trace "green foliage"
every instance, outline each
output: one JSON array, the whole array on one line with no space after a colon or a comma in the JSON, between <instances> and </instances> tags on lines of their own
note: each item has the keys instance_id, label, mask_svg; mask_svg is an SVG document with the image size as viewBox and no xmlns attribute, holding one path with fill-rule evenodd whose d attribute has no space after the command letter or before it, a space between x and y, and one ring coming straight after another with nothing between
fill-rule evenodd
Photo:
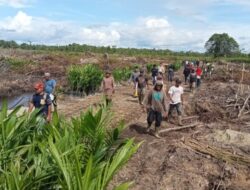
<instances>
[{"instance_id":1,"label":"green foliage","mask_svg":"<svg viewBox=\"0 0 250 190\"><path fill-rule=\"evenodd\" d=\"M239 46L235 39L229 36L228 34L224 33L222 34L213 34L206 43L205 46L207 53L214 55L214 57L218 57L223 56L234 54L239 52Z\"/></svg>"},{"instance_id":2,"label":"green foliage","mask_svg":"<svg viewBox=\"0 0 250 190\"><path fill-rule=\"evenodd\" d=\"M73 190L77 189L96 190L104 190L114 175L128 160L137 150L140 144L135 144L133 139L123 140L119 139L123 126L114 129L108 128L111 119L110 114L104 106L94 113L91 109L77 118L72 118L71 121L67 121L54 114L52 122L48 124L41 118L37 118L35 113L18 116L16 114L20 108L15 109L11 114L7 115L7 105L5 101L0 115L0 189L6 190L25 189L58 189ZM116 189L126 190L130 186L130 182L116 186Z\"/></svg>"},{"instance_id":3,"label":"green foliage","mask_svg":"<svg viewBox=\"0 0 250 190\"><path fill-rule=\"evenodd\" d=\"M35 63L30 60L26 60L17 58L6 58L6 60L5 60L7 64L8 64L13 68L19 68L24 66L26 65L33 64Z\"/></svg>"},{"instance_id":4,"label":"green foliage","mask_svg":"<svg viewBox=\"0 0 250 190\"><path fill-rule=\"evenodd\" d=\"M128 80L130 78L132 71L129 67L124 67L126 68L118 68L113 71L113 76L115 80L115 81L119 82Z\"/></svg>"},{"instance_id":5,"label":"green foliage","mask_svg":"<svg viewBox=\"0 0 250 190\"><path fill-rule=\"evenodd\" d=\"M99 87L101 83L103 77L103 73L99 67L95 65L91 64L86 64L88 65L80 66L71 66L68 71L68 79L71 90L78 92L84 92L88 94L97 90Z\"/></svg>"},{"instance_id":6,"label":"green foliage","mask_svg":"<svg viewBox=\"0 0 250 190\"><path fill-rule=\"evenodd\" d=\"M182 66L182 63L179 61L174 64L172 64L172 69L173 67L174 71L178 71Z\"/></svg>"},{"instance_id":7,"label":"green foliage","mask_svg":"<svg viewBox=\"0 0 250 190\"><path fill-rule=\"evenodd\" d=\"M148 72L152 72L151 71L153 68L154 63L148 63L146 66Z\"/></svg>"}]
</instances>

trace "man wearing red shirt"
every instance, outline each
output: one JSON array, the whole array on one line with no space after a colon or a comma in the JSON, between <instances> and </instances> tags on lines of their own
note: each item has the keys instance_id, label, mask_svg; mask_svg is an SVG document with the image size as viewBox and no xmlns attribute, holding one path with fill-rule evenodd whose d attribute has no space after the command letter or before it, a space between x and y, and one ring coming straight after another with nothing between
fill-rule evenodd
<instances>
[{"instance_id":1,"label":"man wearing red shirt","mask_svg":"<svg viewBox=\"0 0 250 190\"><path fill-rule=\"evenodd\" d=\"M196 70L197 79L196 82L196 87L199 88L201 84L201 81L202 69L198 66Z\"/></svg>"}]
</instances>

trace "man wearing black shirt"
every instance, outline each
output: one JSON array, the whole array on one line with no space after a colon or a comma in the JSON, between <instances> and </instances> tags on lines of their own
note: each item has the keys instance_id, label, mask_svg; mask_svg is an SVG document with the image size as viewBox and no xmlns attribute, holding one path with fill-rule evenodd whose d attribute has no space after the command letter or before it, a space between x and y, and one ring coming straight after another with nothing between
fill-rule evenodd
<instances>
[{"instance_id":1,"label":"man wearing black shirt","mask_svg":"<svg viewBox=\"0 0 250 190\"><path fill-rule=\"evenodd\" d=\"M51 121L51 106L52 102L48 94L44 92L44 84L41 82L37 83L34 86L35 91L36 91L32 98L30 102L29 111L30 112L34 109L32 108L39 109L38 115L42 116L43 117L49 122Z\"/></svg>"}]
</instances>

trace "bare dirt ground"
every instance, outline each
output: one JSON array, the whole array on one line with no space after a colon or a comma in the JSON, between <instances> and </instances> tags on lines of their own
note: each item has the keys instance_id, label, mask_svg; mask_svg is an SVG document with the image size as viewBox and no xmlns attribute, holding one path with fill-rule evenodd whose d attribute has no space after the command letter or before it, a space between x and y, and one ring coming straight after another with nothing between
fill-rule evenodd
<instances>
[{"instance_id":1,"label":"bare dirt ground","mask_svg":"<svg viewBox=\"0 0 250 190\"><path fill-rule=\"evenodd\" d=\"M153 136L145 132L146 124L146 113L142 112L137 100L132 95L134 90L130 85L117 87L112 110L114 117L113 124L116 125L119 121L124 120L128 127L123 134L123 138L134 137L137 142L144 142L138 151L123 169L114 178L109 188L110 190L116 184L128 181L135 181L132 190L204 190L250 190L250 144L249 140L250 130L250 119L248 114L243 120L233 119L228 119L228 115L225 109L218 102L223 102L225 98L230 97L236 84L209 81L203 83L201 89L193 93L188 92L187 86L185 86L185 95L184 118L188 118L188 116L198 115L198 121L202 124L194 128L165 133L161 139L157 139ZM102 98L101 94L97 94L83 99L70 98L66 96L59 101L59 111L67 116L77 115L82 111L86 110L90 105L96 106L101 102ZM164 122L162 128L179 127L171 123ZM187 125L196 122L196 119L188 119L183 122ZM247 160L242 161L240 156Z\"/></svg>"}]
</instances>

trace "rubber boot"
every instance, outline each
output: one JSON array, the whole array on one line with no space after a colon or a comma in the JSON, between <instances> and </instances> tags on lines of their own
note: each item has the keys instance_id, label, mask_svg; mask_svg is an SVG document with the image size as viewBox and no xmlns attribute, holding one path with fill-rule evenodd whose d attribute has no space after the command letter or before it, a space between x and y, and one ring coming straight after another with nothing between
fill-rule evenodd
<instances>
[{"instance_id":1,"label":"rubber boot","mask_svg":"<svg viewBox=\"0 0 250 190\"><path fill-rule=\"evenodd\" d=\"M178 116L178 124L179 126L183 126L182 120L182 116Z\"/></svg>"},{"instance_id":2,"label":"rubber boot","mask_svg":"<svg viewBox=\"0 0 250 190\"><path fill-rule=\"evenodd\" d=\"M150 131L151 125L148 125L146 129L146 132L149 133Z\"/></svg>"},{"instance_id":3,"label":"rubber boot","mask_svg":"<svg viewBox=\"0 0 250 190\"><path fill-rule=\"evenodd\" d=\"M157 138L161 138L159 134L159 127L155 127L154 137L155 136Z\"/></svg>"}]
</instances>

